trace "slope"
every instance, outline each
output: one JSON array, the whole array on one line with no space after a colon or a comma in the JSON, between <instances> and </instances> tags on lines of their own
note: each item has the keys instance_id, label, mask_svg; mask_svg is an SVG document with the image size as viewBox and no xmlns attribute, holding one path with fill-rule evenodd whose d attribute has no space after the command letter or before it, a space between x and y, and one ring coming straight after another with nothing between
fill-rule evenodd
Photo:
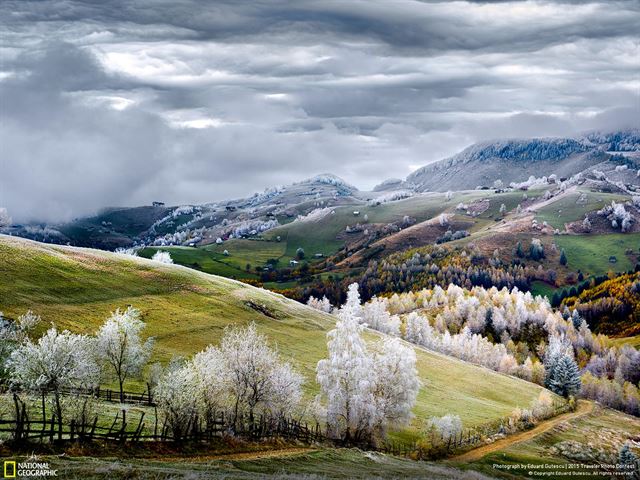
<instances>
[{"instance_id":1,"label":"slope","mask_svg":"<svg viewBox=\"0 0 640 480\"><path fill-rule=\"evenodd\" d=\"M80 332L93 332L108 314L116 308L132 305L141 310L148 325L146 333L157 338L156 359L167 362L173 355L189 355L217 342L226 326L255 321L261 331L267 335L307 378L307 391L310 396L317 392L315 382L315 365L326 353L326 333L333 325L333 318L276 294L231 280L206 274L176 265L165 265L147 260L94 250L48 245L0 235L0 308L8 318L14 318L29 308L42 316L46 323L53 322L60 327ZM424 384L415 409L417 419L407 437L417 436L425 418L452 413L460 415L467 427L493 421L508 414L517 406L527 406L539 393L541 387L438 354L421 350L417 352L419 372Z\"/></svg>"}]
</instances>

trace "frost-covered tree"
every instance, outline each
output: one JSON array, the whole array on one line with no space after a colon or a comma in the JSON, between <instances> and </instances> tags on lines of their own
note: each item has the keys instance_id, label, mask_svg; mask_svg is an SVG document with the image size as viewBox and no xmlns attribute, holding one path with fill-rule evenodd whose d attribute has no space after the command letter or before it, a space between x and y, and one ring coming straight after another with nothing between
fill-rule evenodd
<instances>
[{"instance_id":1,"label":"frost-covered tree","mask_svg":"<svg viewBox=\"0 0 640 480\"><path fill-rule=\"evenodd\" d=\"M136 248L127 248L119 247L121 248L116 248L114 252L115 253L122 255L137 257L138 255L138 249Z\"/></svg>"},{"instance_id":2,"label":"frost-covered tree","mask_svg":"<svg viewBox=\"0 0 640 480\"><path fill-rule=\"evenodd\" d=\"M539 260L545 258L544 247L539 239L533 238L531 241L529 252L529 255L532 260Z\"/></svg>"},{"instance_id":3,"label":"frost-covered tree","mask_svg":"<svg viewBox=\"0 0 640 480\"><path fill-rule=\"evenodd\" d=\"M545 379L545 386L550 389L551 376L555 367L563 356L570 356L574 353L570 341L563 335L550 335L548 343L544 355L544 365L546 374Z\"/></svg>"},{"instance_id":4,"label":"frost-covered tree","mask_svg":"<svg viewBox=\"0 0 640 480\"><path fill-rule=\"evenodd\" d=\"M202 352L197 353L187 365L193 369L196 392L200 402L199 407L208 426L212 426L217 412L224 409L226 405L226 391L228 387L228 371L226 367L226 363L219 349L212 346L210 346Z\"/></svg>"},{"instance_id":5,"label":"frost-covered tree","mask_svg":"<svg viewBox=\"0 0 640 480\"><path fill-rule=\"evenodd\" d=\"M140 335L145 326L144 322L140 319L140 312L132 307L124 311L116 310L99 329L96 335L97 355L99 362L104 366L108 373L117 379L120 393L120 401L124 402L124 383L129 378L139 375L149 359L153 348L153 338L148 338L144 343Z\"/></svg>"},{"instance_id":6,"label":"frost-covered tree","mask_svg":"<svg viewBox=\"0 0 640 480\"><path fill-rule=\"evenodd\" d=\"M373 360L361 335L364 326L360 324L359 316L355 314L360 307L357 286L353 289L349 289L352 301L344 305L338 313L338 320L335 328L328 333L328 359L319 360L317 367L317 380L327 405L327 427L329 435L347 442L368 440L376 419L376 409L374 391L376 380ZM355 298L357 294L358 309L355 308Z\"/></svg>"},{"instance_id":7,"label":"frost-covered tree","mask_svg":"<svg viewBox=\"0 0 640 480\"><path fill-rule=\"evenodd\" d=\"M201 397L199 387L197 373L192 364L189 363L180 367L167 370L160 380L154 391L154 398L171 431L174 441L181 441L188 432L199 410Z\"/></svg>"},{"instance_id":8,"label":"frost-covered tree","mask_svg":"<svg viewBox=\"0 0 640 480\"><path fill-rule=\"evenodd\" d=\"M359 292L359 287L357 283L353 283L349 285L347 292L347 299L344 305L340 309L340 313L347 317L351 317L355 318L358 322L362 322L362 315L363 315L360 295Z\"/></svg>"},{"instance_id":9,"label":"frost-covered tree","mask_svg":"<svg viewBox=\"0 0 640 480\"><path fill-rule=\"evenodd\" d=\"M639 460L637 456L632 452L630 448L629 443L625 442L625 443L621 448L619 452L618 459L618 464L622 465L635 467L638 468L638 464Z\"/></svg>"},{"instance_id":10,"label":"frost-covered tree","mask_svg":"<svg viewBox=\"0 0 640 480\"><path fill-rule=\"evenodd\" d=\"M462 431L462 421L458 415L448 414L442 417L433 417L428 421L427 426L428 429L439 435L440 439L435 438L443 443L447 443L456 438Z\"/></svg>"},{"instance_id":11,"label":"frost-covered tree","mask_svg":"<svg viewBox=\"0 0 640 480\"><path fill-rule=\"evenodd\" d=\"M2 312L0 312L0 382L4 381L8 378L9 372L6 362L13 350L26 340L35 327L41 322L41 318L30 310L18 317L17 322L11 322L3 318Z\"/></svg>"},{"instance_id":12,"label":"frost-covered tree","mask_svg":"<svg viewBox=\"0 0 640 480\"><path fill-rule=\"evenodd\" d=\"M500 215L503 216L506 214L507 210L507 208L505 204L503 204L505 203L501 204L499 211Z\"/></svg>"},{"instance_id":13,"label":"frost-covered tree","mask_svg":"<svg viewBox=\"0 0 640 480\"><path fill-rule=\"evenodd\" d=\"M233 422L236 423L240 414L246 413L251 422L258 410L277 415L288 413L291 407L290 401L300 398L303 379L289 364L280 360L277 352L269 347L266 338L257 331L256 325L252 323L248 327L227 329L220 344L220 351L227 373L228 390L232 405Z\"/></svg>"},{"instance_id":14,"label":"frost-covered tree","mask_svg":"<svg viewBox=\"0 0 640 480\"><path fill-rule=\"evenodd\" d=\"M173 264L173 261L169 252L165 251L161 251L159 250L152 256L152 260L155 261L166 264Z\"/></svg>"},{"instance_id":15,"label":"frost-covered tree","mask_svg":"<svg viewBox=\"0 0 640 480\"><path fill-rule=\"evenodd\" d=\"M318 299L312 296L307 300L307 305L315 309L328 313L330 313L332 309L332 305L325 295L322 299Z\"/></svg>"},{"instance_id":16,"label":"frost-covered tree","mask_svg":"<svg viewBox=\"0 0 640 480\"><path fill-rule=\"evenodd\" d=\"M421 385L416 367L416 356L413 349L403 344L400 339L385 339L380 350L374 357L374 363L376 374L376 381L374 393L376 404L376 428L381 436L385 435L387 428L406 425L412 418L412 409L414 405Z\"/></svg>"},{"instance_id":17,"label":"frost-covered tree","mask_svg":"<svg viewBox=\"0 0 640 480\"><path fill-rule=\"evenodd\" d=\"M569 355L563 355L552 367L549 373L548 388L555 393L562 396L567 397L576 395L580 390L581 385L580 374L578 367L574 360Z\"/></svg>"},{"instance_id":18,"label":"frost-covered tree","mask_svg":"<svg viewBox=\"0 0 640 480\"><path fill-rule=\"evenodd\" d=\"M450 201L452 199L453 193L451 191L447 191L445 195L446 201Z\"/></svg>"},{"instance_id":19,"label":"frost-covered tree","mask_svg":"<svg viewBox=\"0 0 640 480\"><path fill-rule=\"evenodd\" d=\"M361 321L371 328L391 335L399 335L401 322L399 317L395 315L390 315L387 309L387 304L386 299L378 298L374 298L362 307L362 314Z\"/></svg>"},{"instance_id":20,"label":"frost-covered tree","mask_svg":"<svg viewBox=\"0 0 640 480\"><path fill-rule=\"evenodd\" d=\"M97 386L99 379L99 368L95 362L93 353L95 346L93 341L88 336L73 334L67 331L58 332L54 326L34 343L28 337L24 343L12 352L7 362L12 382L30 391L49 392L53 394L54 400L54 412L58 425L58 438L62 438L62 414L61 391L67 388L85 388Z\"/></svg>"},{"instance_id":21,"label":"frost-covered tree","mask_svg":"<svg viewBox=\"0 0 640 480\"><path fill-rule=\"evenodd\" d=\"M347 301L338 312L338 320L335 329L328 333L329 358L319 361L317 368L317 379L327 406L327 422L330 435L348 442L371 441L373 434L385 435L387 428L401 425L410 419L411 411L420 385L415 365L415 353L398 339L387 339L371 354L361 334L367 319L386 328L398 326L386 310L384 301L377 299L362 311L357 284L352 284L349 288Z\"/></svg>"},{"instance_id":22,"label":"frost-covered tree","mask_svg":"<svg viewBox=\"0 0 640 480\"><path fill-rule=\"evenodd\" d=\"M0 207L0 228L3 228L11 225L12 221L11 217L10 217L6 208L2 207Z\"/></svg>"}]
</instances>

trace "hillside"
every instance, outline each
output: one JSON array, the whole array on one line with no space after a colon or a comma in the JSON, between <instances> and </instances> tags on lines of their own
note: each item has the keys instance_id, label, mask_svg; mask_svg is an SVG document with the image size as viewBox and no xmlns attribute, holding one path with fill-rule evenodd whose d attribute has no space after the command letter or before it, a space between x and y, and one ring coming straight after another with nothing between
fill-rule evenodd
<instances>
[{"instance_id":1,"label":"hillside","mask_svg":"<svg viewBox=\"0 0 640 480\"><path fill-rule=\"evenodd\" d=\"M337 176L330 174L322 174L290 185L272 186L245 198L229 199L198 205L182 205L166 206L161 202L155 202L151 205L134 207L106 208L94 215L58 224L17 224L8 227L2 232L44 242L113 250L117 248L143 244L150 245L179 245L212 244L219 238L225 239L246 236L254 236L267 230L290 222L300 215L305 215L317 208L364 204L367 196Z\"/></svg>"},{"instance_id":2,"label":"hillside","mask_svg":"<svg viewBox=\"0 0 640 480\"><path fill-rule=\"evenodd\" d=\"M407 177L405 181L387 180L375 188L380 191L404 188L419 192L474 189L480 186L491 187L498 178L507 186L512 182L525 182L529 177L555 174L559 177L569 177L613 160L618 163L630 163L637 169L635 153L640 149L640 135L638 130L631 130L616 132L591 132L577 138L543 138L498 140L475 144L453 156L427 165L417 170ZM630 176L627 181L635 181Z\"/></svg>"},{"instance_id":3,"label":"hillside","mask_svg":"<svg viewBox=\"0 0 640 480\"><path fill-rule=\"evenodd\" d=\"M306 376L308 394L315 394L315 365L326 353L326 333L332 326L333 318L284 297L231 280L209 275L176 265L165 265L143 259L93 250L47 245L0 235L0 308L8 318L13 318L29 308L42 316L46 323L53 322L60 327L81 332L92 332L114 308L132 305L140 309L148 326L146 333L157 338L156 358L166 362L174 355L189 355L219 340L225 326L253 321ZM483 424L509 414L515 406L527 406L538 394L541 387L438 354L420 350L418 354L419 373L424 383L415 410L417 418L410 437L416 436L424 418L449 413L459 414L466 426Z\"/></svg>"},{"instance_id":4,"label":"hillside","mask_svg":"<svg viewBox=\"0 0 640 480\"><path fill-rule=\"evenodd\" d=\"M578 295L566 298L563 303L572 308L576 308L589 323L595 331L617 336L634 336L640 334L640 324L638 320L640 316L640 273L623 274L586 289Z\"/></svg>"}]
</instances>

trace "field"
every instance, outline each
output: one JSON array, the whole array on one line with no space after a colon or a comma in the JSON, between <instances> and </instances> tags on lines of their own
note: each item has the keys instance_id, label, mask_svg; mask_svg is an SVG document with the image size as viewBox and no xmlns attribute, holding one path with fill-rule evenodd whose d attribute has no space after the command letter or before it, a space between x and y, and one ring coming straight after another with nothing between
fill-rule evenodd
<instances>
[{"instance_id":1,"label":"field","mask_svg":"<svg viewBox=\"0 0 640 480\"><path fill-rule=\"evenodd\" d=\"M569 469L579 471L585 469L569 467L569 465L582 463L615 464L619 450L626 441L632 440L640 434L640 420L617 411L597 407L590 413L560 424L551 430L526 441L515 444L486 456L474 463L463 465L467 468L480 471L488 475L495 475L506 478L513 478L506 473L502 474L492 466L498 463L504 465L513 465L517 468L511 473L528 477L534 477L528 472L540 473L537 469L550 470L546 465L556 465L559 471ZM603 478L595 475L587 478ZM517 465L525 465L524 469ZM532 468L526 465L538 466ZM627 475L619 478L629 478Z\"/></svg>"},{"instance_id":2,"label":"field","mask_svg":"<svg viewBox=\"0 0 640 480\"><path fill-rule=\"evenodd\" d=\"M345 229L358 223L379 224L402 223L405 216L410 217L412 222L419 223L433 218L443 212L456 213L463 219L472 218L456 210L458 203L466 204L485 199L489 201L488 209L473 219L474 225L469 229L473 232L493 223L493 218L499 215L500 206L504 203L508 210L513 210L522 200L522 192L509 192L497 194L492 191L465 191L453 193L451 199L447 201L443 193L422 194L402 200L376 205L343 206L332 208L333 212L315 220L290 222L265 233L260 238L238 239L229 240L220 245L212 244L202 247L147 247L140 252L141 257L150 258L158 249L169 251L176 263L198 269L204 272L237 279L257 279L256 269L264 268L270 259L277 268L287 267L290 260L295 259L297 248L303 248L306 262L315 262L315 254L321 254L325 257L333 255L345 247ZM528 192L529 199L538 198L545 190L538 189ZM286 284L273 284L280 289L295 285L293 281Z\"/></svg>"},{"instance_id":3,"label":"field","mask_svg":"<svg viewBox=\"0 0 640 480\"><path fill-rule=\"evenodd\" d=\"M151 258L157 250L168 251L175 263L208 273L235 279L241 279L256 278L255 267L265 267L267 260L278 259L284 254L284 244L276 242L271 242L256 240L229 240L223 245L209 245L205 247L148 247L140 251L139 255L145 258ZM226 249L229 255L223 254Z\"/></svg>"},{"instance_id":4,"label":"field","mask_svg":"<svg viewBox=\"0 0 640 480\"><path fill-rule=\"evenodd\" d=\"M638 349L640 349L640 335L630 337L610 338L610 343L619 347L619 346L628 345Z\"/></svg>"},{"instance_id":5,"label":"field","mask_svg":"<svg viewBox=\"0 0 640 480\"><path fill-rule=\"evenodd\" d=\"M586 190L579 190L541 208L537 213L537 218L539 222L545 221L553 227L563 230L566 223L582 220L586 213L600 209L604 206L614 201L618 202L628 200L628 198L620 195L588 191Z\"/></svg>"},{"instance_id":6,"label":"field","mask_svg":"<svg viewBox=\"0 0 640 480\"><path fill-rule=\"evenodd\" d=\"M531 288L531 293L534 295L546 296L550 300L552 296L556 289L547 283L540 281L533 281Z\"/></svg>"},{"instance_id":7,"label":"field","mask_svg":"<svg viewBox=\"0 0 640 480\"><path fill-rule=\"evenodd\" d=\"M29 308L42 316L46 325L53 322L61 328L90 333L116 308L132 305L141 310L147 325L146 333L156 338L155 359L166 362L174 355L190 355L219 340L225 327L255 321L258 327L307 378L306 389L310 399L317 391L315 380L315 365L326 353L326 333L331 327L334 318L275 294L231 280L212 276L180 266L167 266L143 259L90 250L46 245L0 236L0 254L2 269L0 288L1 308L7 317L15 317ZM528 406L541 390L536 385L441 355L420 350L418 354L418 367L423 384L415 410L416 417L413 426L399 436L405 440L419 437L424 420L430 416L451 413L459 414L467 428L495 420L509 414L516 406ZM270 317L255 309L251 305L262 305ZM142 386L134 384L128 388L142 390ZM369 338L373 340L379 336L371 332Z\"/></svg>"},{"instance_id":8,"label":"field","mask_svg":"<svg viewBox=\"0 0 640 480\"><path fill-rule=\"evenodd\" d=\"M581 270L586 276L606 274L610 270L616 272L625 272L633 269L635 265L631 260L626 252L630 250L637 255L640 248L640 234L635 233L627 234L589 235L582 236L566 235L555 237L555 241L559 249L564 248L568 259L568 267L574 271ZM615 263L610 263L609 256L615 256L617 260Z\"/></svg>"}]
</instances>

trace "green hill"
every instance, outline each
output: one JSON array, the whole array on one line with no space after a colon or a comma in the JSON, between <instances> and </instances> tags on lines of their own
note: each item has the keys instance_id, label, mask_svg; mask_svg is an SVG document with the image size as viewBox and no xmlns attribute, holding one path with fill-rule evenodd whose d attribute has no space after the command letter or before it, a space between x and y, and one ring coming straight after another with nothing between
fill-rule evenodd
<instances>
[{"instance_id":1,"label":"green hill","mask_svg":"<svg viewBox=\"0 0 640 480\"><path fill-rule=\"evenodd\" d=\"M94 250L50 245L0 235L0 308L8 318L14 318L29 308L41 315L45 321L78 332L93 332L109 313L117 308L132 305L141 310L148 326L146 333L157 338L156 359L166 362L174 355L190 355L219 340L225 326L255 321L259 328L307 377L306 389L310 396L316 393L315 366L318 360L326 355L326 333L332 326L334 318L273 293L231 280L206 274L177 265L165 265L147 260ZM541 387L442 355L420 350L418 354L419 371L424 384L415 409L416 417L413 428L405 433L409 438L415 436L424 419L434 415L459 414L467 428L492 421L509 414L516 406L527 406L538 394Z\"/></svg>"}]
</instances>

